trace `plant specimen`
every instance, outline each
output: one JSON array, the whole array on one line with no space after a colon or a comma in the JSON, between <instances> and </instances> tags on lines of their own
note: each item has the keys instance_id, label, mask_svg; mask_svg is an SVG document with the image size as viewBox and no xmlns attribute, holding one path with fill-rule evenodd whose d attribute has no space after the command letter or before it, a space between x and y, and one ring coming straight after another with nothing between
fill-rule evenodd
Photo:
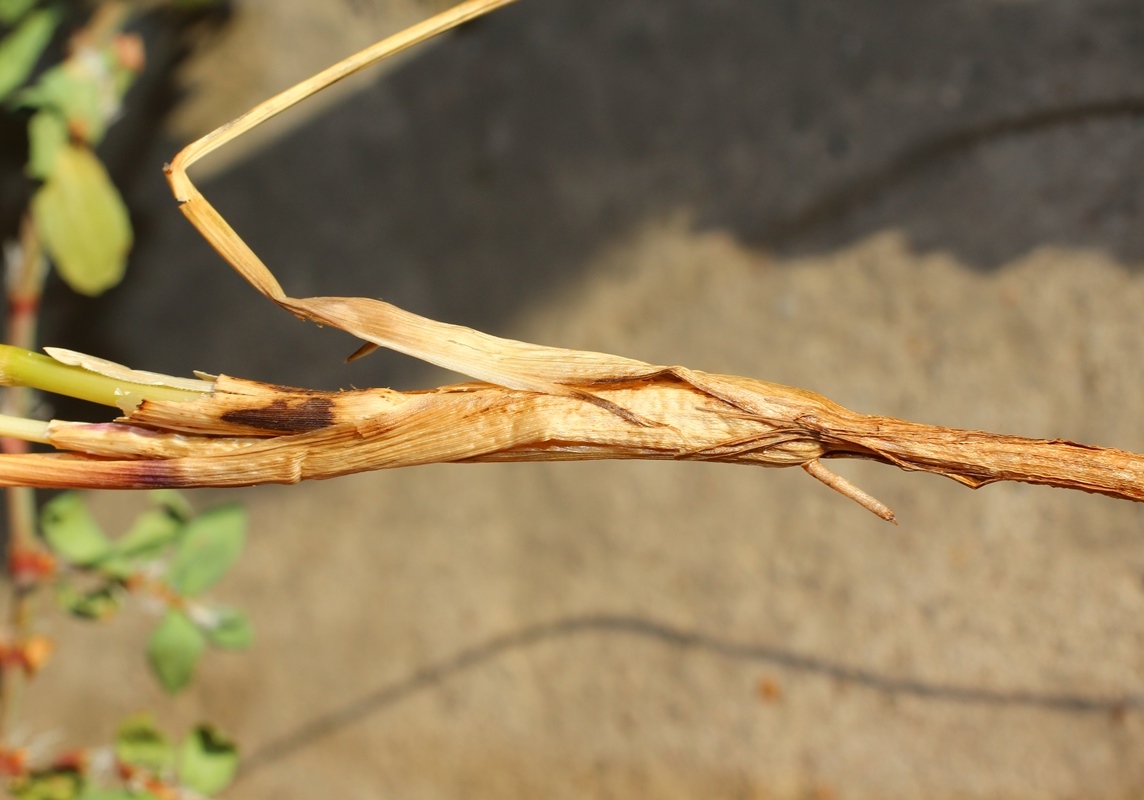
<instances>
[{"instance_id":1,"label":"plant specimen","mask_svg":"<svg viewBox=\"0 0 1144 800\"><path fill-rule=\"evenodd\" d=\"M525 461L625 458L714 461L777 467L794 465L889 521L894 512L824 466L827 458L860 458L945 475L973 488L1004 479L1051 485L1144 501L1144 456L1113 449L953 429L855 413L809 391L746 378L709 374L678 366L660 366L612 355L539 346L427 319L376 299L348 297L290 298L267 268L192 183L186 172L197 160L269 118L347 75L514 0L470 0L350 57L264 103L184 149L165 170L182 211L210 243L261 294L298 317L345 330L367 343L353 357L384 346L466 375L478 381L414 392L371 389L329 393L269 385L231 377L204 375L189 379L136 371L91 356L50 348L47 357L9 347L0 353L0 380L117 406L123 415L108 423L45 422L14 416L0 419L0 434L52 446L61 452L0 456L0 484L84 488L137 488L251 485L328 478L360 471L442 462Z\"/></svg>"}]
</instances>

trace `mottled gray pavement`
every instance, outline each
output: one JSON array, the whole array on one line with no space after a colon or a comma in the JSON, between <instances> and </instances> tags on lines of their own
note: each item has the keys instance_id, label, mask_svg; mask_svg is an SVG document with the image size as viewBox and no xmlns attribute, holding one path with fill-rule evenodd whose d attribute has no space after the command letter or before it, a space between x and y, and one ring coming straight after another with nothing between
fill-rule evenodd
<instances>
[{"instance_id":1,"label":"mottled gray pavement","mask_svg":"<svg viewBox=\"0 0 1144 800\"><path fill-rule=\"evenodd\" d=\"M1144 6L1134 1L525 0L431 48L209 179L203 188L296 294L376 294L420 312L506 335L802 385L857 409L930 422L1144 449ZM172 703L157 695L136 656L147 621L141 614L100 631L58 622L61 647L86 655L59 659L32 694L40 726L64 726L77 743L105 738L119 714L154 705L175 725L209 717L240 737L249 761L234 797L1114 798L1144 795L1144 506L1019 484L971 491L939 478L857 463L839 469L898 511L901 527L889 526L801 474L710 465L603 463L432 467L302 486L195 495L197 504L239 499L252 513L250 552L218 594L251 610L260 638L249 656L209 656L197 688ZM197 239L152 176L134 200L142 239L132 278L80 323L52 323L53 342L165 372L199 369L311 386L427 385L451 378L387 353L345 367L349 337L300 324L249 290ZM121 497L103 497L108 518L123 516Z\"/></svg>"}]
</instances>

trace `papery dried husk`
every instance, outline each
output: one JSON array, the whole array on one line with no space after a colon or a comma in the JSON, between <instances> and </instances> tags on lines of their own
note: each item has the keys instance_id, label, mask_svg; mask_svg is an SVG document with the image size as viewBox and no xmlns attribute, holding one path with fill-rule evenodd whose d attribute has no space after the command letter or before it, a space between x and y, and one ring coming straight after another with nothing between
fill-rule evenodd
<instances>
[{"instance_id":1,"label":"papery dried husk","mask_svg":"<svg viewBox=\"0 0 1144 800\"><path fill-rule=\"evenodd\" d=\"M1005 479L1049 485L1144 501L1144 456L1057 440L1038 440L941 427L852 412L812 392L770 383L673 367L633 381L616 380L577 387L596 398L524 391L483 383L462 384L406 394L385 389L325 392L296 389L219 376L212 393L192 401L146 401L119 422L99 424L52 422L48 441L70 455L0 456L0 484L90 488L225 487L331 478L351 473L435 463L619 459L696 460L773 467L799 466L889 520L893 513L821 466L821 458L861 458L944 475L974 488Z\"/></svg>"},{"instance_id":2,"label":"papery dried husk","mask_svg":"<svg viewBox=\"0 0 1144 800\"><path fill-rule=\"evenodd\" d=\"M129 381L176 387L194 393L194 399L128 400L119 422L99 424L52 422L47 429L48 442L67 453L0 456L0 484L44 487L133 488L249 485L329 478L354 472L445 462L641 459L701 460L775 467L797 466L888 520L892 511L823 466L824 458L859 458L945 475L973 488L1004 479L1049 485L1144 501L1144 456L1057 440L1040 440L953 429L852 412L812 392L757 380L654 365L613 355L534 345L424 318L375 298L288 297L271 272L192 184L185 169L210 151L349 73L513 0L470 0L347 59L266 102L186 148L166 170L182 212L222 256L259 292L296 316L347 331L373 347L384 346L481 381L420 392L401 393L383 389L331 393L281 387L230 378L167 384L167 379L76 354L65 355L69 363Z\"/></svg>"}]
</instances>

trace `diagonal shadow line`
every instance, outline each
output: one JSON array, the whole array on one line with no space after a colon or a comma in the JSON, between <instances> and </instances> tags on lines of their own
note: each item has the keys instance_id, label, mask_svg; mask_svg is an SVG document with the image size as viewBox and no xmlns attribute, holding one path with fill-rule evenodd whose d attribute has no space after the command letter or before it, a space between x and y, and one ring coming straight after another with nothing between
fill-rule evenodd
<instances>
[{"instance_id":1,"label":"diagonal shadow line","mask_svg":"<svg viewBox=\"0 0 1144 800\"><path fill-rule=\"evenodd\" d=\"M816 228L846 216L915 174L942 160L964 153L1001 138L1040 132L1054 128L1095 121L1144 116L1144 97L1126 97L1038 110L1012 117L992 120L973 126L940 134L911 146L875 170L857 177L798 210L780 217L765 225L757 236L771 246L782 246Z\"/></svg>"},{"instance_id":2,"label":"diagonal shadow line","mask_svg":"<svg viewBox=\"0 0 1144 800\"><path fill-rule=\"evenodd\" d=\"M342 707L320 715L284 735L257 748L244 760L239 778L247 777L318 742L319 740L458 675L515 650L566 637L588 633L616 634L645 638L683 649L694 649L736 660L766 663L789 670L832 678L875 691L959 704L1033 708L1064 713L1094 713L1121 714L1129 710L1144 708L1144 695L1134 694L1111 697L1018 690L1009 691L941 684L891 676L768 645L738 643L635 616L609 615L589 615L540 624L493 638L463 650L452 657L420 669L405 678L371 692Z\"/></svg>"}]
</instances>

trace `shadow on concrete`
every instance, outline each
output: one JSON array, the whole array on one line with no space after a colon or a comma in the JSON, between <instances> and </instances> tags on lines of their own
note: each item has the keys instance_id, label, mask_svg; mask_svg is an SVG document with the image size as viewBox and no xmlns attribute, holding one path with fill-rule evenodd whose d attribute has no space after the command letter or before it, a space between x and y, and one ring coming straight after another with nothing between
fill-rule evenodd
<instances>
[{"instance_id":1,"label":"shadow on concrete","mask_svg":"<svg viewBox=\"0 0 1144 800\"><path fill-rule=\"evenodd\" d=\"M1101 248L1129 266L1144 258L1144 172L1136 168L1144 159L1144 6L1134 2L991 3L806 0L528 0L469 27L357 97L202 187L294 294L376 295L430 316L501 333L519 310L570 285L592 254L648 219L683 210L700 225L727 229L752 246L787 253L826 251L887 227L902 228L918 248L948 251L973 268L992 269L1043 244ZM55 320L55 342L167 372L197 368L322 387L375 384L406 385L422 368L398 356L379 355L347 368L340 362L356 345L338 333L317 334L266 303L226 269L179 216L155 171L133 193L140 242L131 279L97 306L65 305ZM164 144L149 157L157 166L177 149Z\"/></svg>"},{"instance_id":2,"label":"shadow on concrete","mask_svg":"<svg viewBox=\"0 0 1144 800\"><path fill-rule=\"evenodd\" d=\"M417 670L406 678L380 688L343 707L318 715L299 727L255 749L244 759L242 777L249 777L347 727L381 713L418 694L437 688L447 681L517 650L583 635L613 635L648 639L673 648L699 651L721 658L762 663L803 674L828 678L864 689L934 701L995 707L1020 706L1061 713L1102 713L1116 718L1144 706L1144 696L1134 695L1112 698L1076 694L993 689L948 685L895 677L764 644L746 644L681 629L641 617L601 615L568 618L525 628L464 649L453 657Z\"/></svg>"}]
</instances>

